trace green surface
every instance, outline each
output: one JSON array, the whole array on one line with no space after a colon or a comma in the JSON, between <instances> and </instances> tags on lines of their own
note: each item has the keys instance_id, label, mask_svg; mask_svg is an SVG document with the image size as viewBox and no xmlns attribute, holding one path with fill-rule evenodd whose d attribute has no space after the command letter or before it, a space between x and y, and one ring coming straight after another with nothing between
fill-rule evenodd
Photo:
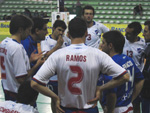
<instances>
[{"instance_id":1,"label":"green surface","mask_svg":"<svg viewBox=\"0 0 150 113\"><path fill-rule=\"evenodd\" d=\"M7 37L9 37L9 35L0 35L0 41L1 41Z\"/></svg>"}]
</instances>

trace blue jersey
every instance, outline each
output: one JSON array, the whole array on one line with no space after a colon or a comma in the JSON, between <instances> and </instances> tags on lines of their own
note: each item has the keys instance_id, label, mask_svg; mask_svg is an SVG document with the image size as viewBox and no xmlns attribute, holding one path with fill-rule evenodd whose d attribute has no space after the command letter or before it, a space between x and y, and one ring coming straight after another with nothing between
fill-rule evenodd
<instances>
[{"instance_id":1,"label":"blue jersey","mask_svg":"<svg viewBox=\"0 0 150 113\"><path fill-rule=\"evenodd\" d=\"M30 58L31 54L35 49L37 54L38 53L37 42L33 40L31 36L28 36L26 39L21 41L21 42L25 49L27 53L29 58ZM33 63L30 63L31 68L37 63L35 62L31 62Z\"/></svg>"},{"instance_id":2,"label":"blue jersey","mask_svg":"<svg viewBox=\"0 0 150 113\"><path fill-rule=\"evenodd\" d=\"M107 104L106 103L106 95L109 93L116 93L117 99L116 103L116 107L126 106L131 103L132 96L134 87L134 82L136 82L145 78L143 76L142 74L133 61L132 58L129 57L123 54L117 54L119 55L114 55L112 58L115 62L127 70L130 76L130 80L124 84L113 89L107 90L103 92L102 106L103 105ZM112 77L106 75L102 75L99 79L98 84L99 85L105 84L106 83L112 79Z\"/></svg>"}]
</instances>

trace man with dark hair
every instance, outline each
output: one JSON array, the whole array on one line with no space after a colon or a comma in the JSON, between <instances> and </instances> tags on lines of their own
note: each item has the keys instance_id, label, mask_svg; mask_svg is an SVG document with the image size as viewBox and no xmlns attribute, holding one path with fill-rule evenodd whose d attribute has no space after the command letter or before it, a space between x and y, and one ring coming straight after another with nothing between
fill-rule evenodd
<instances>
[{"instance_id":1,"label":"man with dark hair","mask_svg":"<svg viewBox=\"0 0 150 113\"><path fill-rule=\"evenodd\" d=\"M82 11L82 15L84 19L86 22L88 29L88 37L87 35L85 43L87 46L96 47L94 48L99 48L99 46L101 38L101 34L106 32L110 30L106 27L106 26L101 23L100 23L93 21L93 16L94 18L95 11L93 7L89 5L88 5L84 7Z\"/></svg>"},{"instance_id":2,"label":"man with dark hair","mask_svg":"<svg viewBox=\"0 0 150 113\"><path fill-rule=\"evenodd\" d=\"M32 27L30 35L24 40L21 41L21 42L25 49L27 53L27 54L30 59L30 65L32 67L36 64L37 60L42 56L42 53L39 53L38 50L38 43L39 43L43 40L44 40L47 33L48 33L47 28L47 21L39 17L36 17L32 19L34 24L33 23L33 27ZM35 59L31 59L31 58L33 58ZM30 56L32 55L33 57Z\"/></svg>"},{"instance_id":3,"label":"man with dark hair","mask_svg":"<svg viewBox=\"0 0 150 113\"><path fill-rule=\"evenodd\" d=\"M141 93L142 101L142 113L149 113L150 111L150 21L146 21L144 24L145 26L143 34L144 38L146 42L146 48L144 52L146 61L143 71L143 76L144 74L145 80L144 85Z\"/></svg>"},{"instance_id":4,"label":"man with dark hair","mask_svg":"<svg viewBox=\"0 0 150 113\"><path fill-rule=\"evenodd\" d=\"M142 28L140 23L138 22L134 22L130 23L126 29L125 39L125 43L123 51L123 55L124 54L132 58L136 65L140 70L142 73L144 66L144 53L143 55L145 48L145 41L144 39L139 37L138 34L141 32ZM133 105L134 113L140 113L140 103L141 99L140 96L138 96L133 103Z\"/></svg>"},{"instance_id":5,"label":"man with dark hair","mask_svg":"<svg viewBox=\"0 0 150 113\"><path fill-rule=\"evenodd\" d=\"M6 112L6 110L10 112L17 113L40 113L37 111L38 110L34 108L33 105L35 102L37 98L38 94L39 93L35 90L31 88L30 83L31 82L27 81L22 84L20 86L18 90L17 98L16 102L10 101L8 101L0 102L0 112Z\"/></svg>"},{"instance_id":6,"label":"man with dark hair","mask_svg":"<svg viewBox=\"0 0 150 113\"><path fill-rule=\"evenodd\" d=\"M31 78L35 72L36 70L44 61L40 58L36 64L30 70L30 66L29 59L25 50L20 41L26 39L28 35L29 35L33 24L32 20L25 16L21 15L15 15L12 19L10 23L10 32L11 34L10 38L8 37L3 40L0 45L0 60L1 66L2 84L5 96L5 100L10 100L15 101L16 99L17 92L20 85L21 84L26 80Z\"/></svg>"},{"instance_id":7,"label":"man with dark hair","mask_svg":"<svg viewBox=\"0 0 150 113\"><path fill-rule=\"evenodd\" d=\"M83 19L79 18L73 18L69 23L69 36L71 39L71 45L67 47L58 50L49 56L49 57L40 69L33 78L31 84L32 87L41 93L52 98L55 102L56 110L58 110L61 112L70 113L79 112L94 113L98 113L98 109L96 105L98 100L99 100L100 92L101 91L105 89L114 87L122 84L129 80L129 74L125 72L127 71L118 65L106 54L101 51L98 50L98 49L87 46L84 44L87 34L87 28L86 23ZM54 75L56 72L58 76L58 96L45 86L48 82L50 77ZM118 79L113 79L112 81L107 84L103 86L96 86L99 75L100 72L105 73L112 76ZM61 103L61 107L60 109L60 105ZM122 75L119 77L117 76Z\"/></svg>"},{"instance_id":8,"label":"man with dark hair","mask_svg":"<svg viewBox=\"0 0 150 113\"><path fill-rule=\"evenodd\" d=\"M41 42L41 50L45 52L46 53L45 56L47 57L53 53L53 52L62 47L65 47L70 45L71 43L70 39L68 37L64 36L64 33L67 27L64 21L60 20L56 20L53 25L52 31L53 30L51 35L47 36L44 41ZM49 83L47 85L54 93L58 95L58 88L57 75L56 75L52 77L51 76ZM54 106L54 102L52 99L51 104L51 105L53 113L56 113Z\"/></svg>"},{"instance_id":9,"label":"man with dark hair","mask_svg":"<svg viewBox=\"0 0 150 113\"><path fill-rule=\"evenodd\" d=\"M145 47L145 41L144 39L139 37L138 34L141 32L142 28L140 23L138 22L133 22L131 23L130 23L126 29L125 38L125 43L123 51L123 53L132 58L137 66L140 70L142 72L144 65L144 58L143 54Z\"/></svg>"},{"instance_id":10,"label":"man with dark hair","mask_svg":"<svg viewBox=\"0 0 150 113\"><path fill-rule=\"evenodd\" d=\"M127 70L130 76L130 81L123 84L122 85L110 90L103 91L103 97L101 101L102 106L105 112L110 113L124 113L133 111L132 104L132 102L137 96L140 92L142 88L144 82L144 78L142 74L135 64L133 60L129 57L123 54L122 53L125 41L124 36L118 31L111 31L104 33L102 42L101 49L110 56L111 56L114 61L121 66ZM112 79L113 78L106 75L102 75L99 80L98 85L102 85L112 80Z\"/></svg>"}]
</instances>

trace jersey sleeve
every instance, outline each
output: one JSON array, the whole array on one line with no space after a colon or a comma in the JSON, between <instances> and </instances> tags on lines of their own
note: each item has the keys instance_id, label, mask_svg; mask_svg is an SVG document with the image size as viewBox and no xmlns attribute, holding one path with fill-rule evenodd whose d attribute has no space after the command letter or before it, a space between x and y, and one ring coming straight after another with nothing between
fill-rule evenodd
<instances>
[{"instance_id":1,"label":"jersey sleeve","mask_svg":"<svg viewBox=\"0 0 150 113\"><path fill-rule=\"evenodd\" d=\"M37 73L33 76L33 80L43 85L46 85L48 82L51 76L55 75L56 69L56 63L57 65L56 60L57 56L53 54L49 56L49 57L42 66Z\"/></svg>"},{"instance_id":2,"label":"jersey sleeve","mask_svg":"<svg viewBox=\"0 0 150 113\"><path fill-rule=\"evenodd\" d=\"M13 63L12 64L14 68L15 77L20 77L28 74L27 73L27 72L30 68L28 56L24 56L27 54L24 54L25 49L23 52L24 47L23 49L23 46L19 47L18 46L14 48L11 48L15 50L12 52L11 58L12 56L12 61ZM27 62L26 60L27 58Z\"/></svg>"},{"instance_id":3,"label":"jersey sleeve","mask_svg":"<svg viewBox=\"0 0 150 113\"><path fill-rule=\"evenodd\" d=\"M124 75L127 71L119 65L112 60L112 58L103 52L102 58L100 58L104 60L100 62L102 62L101 71L102 73L108 75L108 76L112 76L114 78Z\"/></svg>"},{"instance_id":4,"label":"jersey sleeve","mask_svg":"<svg viewBox=\"0 0 150 113\"><path fill-rule=\"evenodd\" d=\"M41 43L41 51L45 52L44 53L50 50L50 48L47 42L46 41L46 40L42 41L41 41L40 45Z\"/></svg>"},{"instance_id":5,"label":"jersey sleeve","mask_svg":"<svg viewBox=\"0 0 150 113\"><path fill-rule=\"evenodd\" d=\"M99 30L103 32L102 33L108 32L109 30L110 29L103 24L100 24L99 27L100 27Z\"/></svg>"}]
</instances>

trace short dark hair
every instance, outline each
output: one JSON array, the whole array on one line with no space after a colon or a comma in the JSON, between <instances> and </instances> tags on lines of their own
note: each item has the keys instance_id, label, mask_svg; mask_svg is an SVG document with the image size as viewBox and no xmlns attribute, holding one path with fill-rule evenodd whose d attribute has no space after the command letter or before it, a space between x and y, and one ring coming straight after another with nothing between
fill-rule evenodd
<instances>
[{"instance_id":1,"label":"short dark hair","mask_svg":"<svg viewBox=\"0 0 150 113\"><path fill-rule=\"evenodd\" d=\"M47 25L47 21L40 17L36 17L32 19L34 24L32 28L31 33L34 34L35 33L35 29L38 28L39 30L43 29L43 27L46 23Z\"/></svg>"},{"instance_id":2,"label":"short dark hair","mask_svg":"<svg viewBox=\"0 0 150 113\"><path fill-rule=\"evenodd\" d=\"M31 87L30 83L32 83L30 81L26 81L22 84L21 84L18 90L17 98L17 102L25 104L29 104L34 101L37 97L38 96L38 92L36 91L32 88Z\"/></svg>"},{"instance_id":3,"label":"short dark hair","mask_svg":"<svg viewBox=\"0 0 150 113\"><path fill-rule=\"evenodd\" d=\"M56 20L53 25L53 28L62 27L65 31L67 27L64 21L62 20Z\"/></svg>"},{"instance_id":4,"label":"short dark hair","mask_svg":"<svg viewBox=\"0 0 150 113\"><path fill-rule=\"evenodd\" d=\"M86 5L82 10L82 15L84 15L85 8L86 9L94 10L93 11L93 15L95 15L95 11L93 7L90 5Z\"/></svg>"},{"instance_id":5,"label":"short dark hair","mask_svg":"<svg viewBox=\"0 0 150 113\"><path fill-rule=\"evenodd\" d=\"M76 17L70 21L69 24L69 29L68 27L69 31L69 35L70 34L72 38L76 38L84 36L85 32L87 31L87 27L86 23L82 18Z\"/></svg>"},{"instance_id":6,"label":"short dark hair","mask_svg":"<svg viewBox=\"0 0 150 113\"><path fill-rule=\"evenodd\" d=\"M19 28L23 28L25 30L33 25L33 24L32 20L28 17L23 15L16 15L12 17L9 27L10 29L9 28L10 34L14 35L13 34L17 33L17 32Z\"/></svg>"},{"instance_id":7,"label":"short dark hair","mask_svg":"<svg viewBox=\"0 0 150 113\"><path fill-rule=\"evenodd\" d=\"M142 28L141 24L138 22L133 22L129 24L128 27L129 28L133 28L134 29L133 34L136 35L137 35L141 32Z\"/></svg>"},{"instance_id":8,"label":"short dark hair","mask_svg":"<svg viewBox=\"0 0 150 113\"><path fill-rule=\"evenodd\" d=\"M149 30L150 30L150 20L146 20L148 21L145 21L144 25L147 25Z\"/></svg>"},{"instance_id":9,"label":"short dark hair","mask_svg":"<svg viewBox=\"0 0 150 113\"><path fill-rule=\"evenodd\" d=\"M109 31L103 34L103 37L107 43L107 44L112 43L113 46L115 51L120 54L122 54L125 41L124 37L121 33L120 31L114 30L113 31Z\"/></svg>"}]
</instances>

